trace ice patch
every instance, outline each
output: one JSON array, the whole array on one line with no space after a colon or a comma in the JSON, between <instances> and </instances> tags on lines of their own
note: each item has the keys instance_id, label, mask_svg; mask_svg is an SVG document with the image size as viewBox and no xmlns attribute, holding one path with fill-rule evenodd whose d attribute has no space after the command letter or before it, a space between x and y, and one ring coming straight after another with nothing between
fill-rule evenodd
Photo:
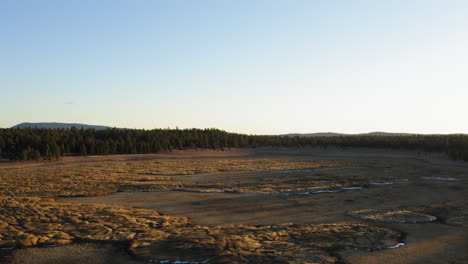
<instances>
[{"instance_id":1,"label":"ice patch","mask_svg":"<svg viewBox=\"0 0 468 264\"><path fill-rule=\"evenodd\" d=\"M424 222L432 222L437 220L437 217L433 216L429 216L431 217L428 217L427 221L420 221L416 220L410 221L403 221L400 223L410 223L414 224Z\"/></svg>"},{"instance_id":2,"label":"ice patch","mask_svg":"<svg viewBox=\"0 0 468 264\"><path fill-rule=\"evenodd\" d=\"M461 180L456 178L452 178L436 177L421 177L422 179L429 180L434 180L449 181L458 181Z\"/></svg>"},{"instance_id":3,"label":"ice patch","mask_svg":"<svg viewBox=\"0 0 468 264\"><path fill-rule=\"evenodd\" d=\"M178 261L164 260L149 260L148 262L152 263L167 264L201 264L206 263L212 259L215 257L213 257L208 259L207 259L203 261L184 261L176 260Z\"/></svg>"},{"instance_id":4,"label":"ice patch","mask_svg":"<svg viewBox=\"0 0 468 264\"><path fill-rule=\"evenodd\" d=\"M359 190L364 188L362 187L355 186L352 186L348 187L341 187L343 188L329 190L329 189L313 191L309 191L301 193L292 193L286 192L280 193L282 192L276 193L267 193L245 192L239 192L238 190L232 189L221 190L197 191L193 191L189 189L187 190L183 188L162 189L156 190L142 190L139 192L158 192L181 191L191 192L204 193L230 193L244 195L294 195L301 194L306 195L310 194L331 193L335 193L340 192L346 190Z\"/></svg>"},{"instance_id":5,"label":"ice patch","mask_svg":"<svg viewBox=\"0 0 468 264\"><path fill-rule=\"evenodd\" d=\"M344 168L339 168L333 167L329 168L331 167L326 167L324 168L316 168L315 171L321 171L336 170L342 169Z\"/></svg>"},{"instance_id":6,"label":"ice patch","mask_svg":"<svg viewBox=\"0 0 468 264\"><path fill-rule=\"evenodd\" d=\"M369 248L359 248L355 247L355 248L348 247L343 248L346 250L362 250L369 251L373 251L373 249Z\"/></svg>"},{"instance_id":7,"label":"ice patch","mask_svg":"<svg viewBox=\"0 0 468 264\"><path fill-rule=\"evenodd\" d=\"M11 247L7 248L0 248L0 250L9 250L16 249L14 247Z\"/></svg>"},{"instance_id":8,"label":"ice patch","mask_svg":"<svg viewBox=\"0 0 468 264\"><path fill-rule=\"evenodd\" d=\"M204 262L190 261L179 261L163 260L149 260L150 263L168 264L199 264Z\"/></svg>"},{"instance_id":9,"label":"ice patch","mask_svg":"<svg viewBox=\"0 0 468 264\"><path fill-rule=\"evenodd\" d=\"M303 194L311 194L328 193L333 193L340 192L344 190L358 190L363 189L363 187L359 187L353 186L351 187L343 187L339 189L333 190L321 190L308 192L300 193Z\"/></svg>"},{"instance_id":10,"label":"ice patch","mask_svg":"<svg viewBox=\"0 0 468 264\"><path fill-rule=\"evenodd\" d=\"M287 173L300 172L311 171L311 169L292 169L288 170L264 170L267 171L274 173Z\"/></svg>"},{"instance_id":11,"label":"ice patch","mask_svg":"<svg viewBox=\"0 0 468 264\"><path fill-rule=\"evenodd\" d=\"M408 179L401 179L397 180L392 181L394 182L406 182L410 180Z\"/></svg>"},{"instance_id":12,"label":"ice patch","mask_svg":"<svg viewBox=\"0 0 468 264\"><path fill-rule=\"evenodd\" d=\"M389 185L394 183L392 182L372 182L368 184L375 185Z\"/></svg>"},{"instance_id":13,"label":"ice patch","mask_svg":"<svg viewBox=\"0 0 468 264\"><path fill-rule=\"evenodd\" d=\"M170 189L166 189L152 190L143 190L140 192L161 192L176 191L183 191L186 189L182 188L174 188Z\"/></svg>"},{"instance_id":14,"label":"ice patch","mask_svg":"<svg viewBox=\"0 0 468 264\"><path fill-rule=\"evenodd\" d=\"M225 189L227 190L222 190L222 192L229 193L234 193L238 192L234 189Z\"/></svg>"},{"instance_id":15,"label":"ice patch","mask_svg":"<svg viewBox=\"0 0 468 264\"><path fill-rule=\"evenodd\" d=\"M320 191L307 192L301 193L304 194L311 194L326 193L333 193L340 192L340 190L318 190Z\"/></svg>"},{"instance_id":16,"label":"ice patch","mask_svg":"<svg viewBox=\"0 0 468 264\"><path fill-rule=\"evenodd\" d=\"M387 247L387 249L392 249L400 247L405 245L405 243L397 243L396 245Z\"/></svg>"},{"instance_id":17,"label":"ice patch","mask_svg":"<svg viewBox=\"0 0 468 264\"><path fill-rule=\"evenodd\" d=\"M343 187L340 189L345 190L356 190L363 189L363 187Z\"/></svg>"}]
</instances>

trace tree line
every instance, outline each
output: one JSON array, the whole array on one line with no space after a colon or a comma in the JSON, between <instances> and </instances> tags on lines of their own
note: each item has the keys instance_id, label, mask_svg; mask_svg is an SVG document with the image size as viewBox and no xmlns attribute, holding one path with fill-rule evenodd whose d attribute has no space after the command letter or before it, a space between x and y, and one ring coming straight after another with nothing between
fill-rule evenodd
<instances>
[{"instance_id":1,"label":"tree line","mask_svg":"<svg viewBox=\"0 0 468 264\"><path fill-rule=\"evenodd\" d=\"M213 149L255 147L267 146L286 147L299 147L312 146L327 147L331 146L342 147L359 147L404 149L431 152L440 152L445 153L454 159L468 160L468 135L415 135L393 136L372 136L368 135L358 136L314 137L266 136L231 133L217 129L156 129L152 130L136 129L119 129L115 128L103 130L73 128L69 129L43 129L31 128L11 129L0 129L0 157L12 160L28 160L57 159L62 156L79 155L98 155L155 153L177 149L191 149L198 148Z\"/></svg>"}]
</instances>

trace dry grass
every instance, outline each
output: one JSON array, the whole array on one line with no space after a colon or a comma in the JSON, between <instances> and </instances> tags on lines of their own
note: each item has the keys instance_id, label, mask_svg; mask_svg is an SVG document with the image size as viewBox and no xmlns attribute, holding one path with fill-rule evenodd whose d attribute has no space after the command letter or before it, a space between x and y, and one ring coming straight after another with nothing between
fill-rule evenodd
<instances>
[{"instance_id":1,"label":"dry grass","mask_svg":"<svg viewBox=\"0 0 468 264\"><path fill-rule=\"evenodd\" d=\"M329 158L319 159L308 156L286 157L241 156L229 157L224 153L219 156L203 153L203 157L181 156L138 156L72 159L55 162L15 164L0 167L0 247L13 247L19 249L14 252L12 263L23 263L27 257L37 256L37 263L46 263L59 256L66 264L66 252L73 252L85 242L119 245L133 254L133 258L127 255L125 264L151 260L156 263L183 261L214 263L335 263L341 261L334 252L347 248L367 250L378 250L393 246L401 241L401 233L388 224L396 222L429 222L431 209L438 217L443 208L451 208L443 212L448 222L466 227L466 201L447 207L446 196L458 201L466 189L466 184L445 182L435 184L429 180L419 181L422 176L432 176L434 171L447 177L459 177L464 170L452 171L405 163L399 161L362 158L354 161L348 157L342 160ZM117 192L168 190L182 188L183 192L158 197L166 199L166 210L178 211L177 215L165 215L156 210L131 207L118 204L84 204L79 199L90 199ZM107 245L100 250L92 244L89 255L73 263L102 263L116 249ZM243 218L255 215L247 224L220 224L222 217L212 215L222 207L222 214L239 213L239 217L233 219L234 223L242 223ZM364 187L363 191L346 191L331 195L306 196L302 194L319 190L335 190L349 186ZM210 224L199 223L186 217L193 208L196 219L205 220L211 217ZM54 249L40 250L28 247L63 245ZM81 197L72 204L58 197ZM187 201L183 199L199 199L200 207L192 206L193 200ZM239 193L260 193L241 199ZM391 182L396 185L372 185L372 183ZM217 192L222 192L226 199L214 198ZM275 218L293 220L289 223L273 220ZM111 201L111 194L98 201ZM129 205L139 204L130 200L124 197ZM92 261L93 254L101 257ZM207 211L202 216L197 210ZM436 189L437 195L429 196ZM286 212L292 215L283 218ZM409 182L399 180L410 178ZM381 208L399 208L390 210Z\"/></svg>"},{"instance_id":2,"label":"dry grass","mask_svg":"<svg viewBox=\"0 0 468 264\"><path fill-rule=\"evenodd\" d=\"M272 263L286 263L294 256L311 257L310 250L314 252L314 257L320 259L320 263L333 263L337 260L326 252L336 247L343 248L382 249L396 244L401 233L388 229L365 224L346 223L321 225L304 225L288 224L268 226L246 226L210 227L194 225L185 217L163 216L154 210L102 205L80 205L65 203L57 203L49 199L0 197L0 224L2 232L0 238L0 247L22 247L69 244L82 241L93 242L126 243L135 255L144 260L200 261L210 258L219 263ZM294 257L297 262L302 258Z\"/></svg>"},{"instance_id":3,"label":"dry grass","mask_svg":"<svg viewBox=\"0 0 468 264\"><path fill-rule=\"evenodd\" d=\"M188 181L182 182L175 176L199 174L203 173L210 174L233 171L257 171L268 170L272 171L306 169L323 167L338 166L333 162L308 160L280 159L247 159L243 160L235 159L211 159L169 160L139 161L114 161L88 162L68 164L56 163L49 163L45 165L36 167L27 166L0 170L0 192L5 196L60 197L75 196L90 196L103 195L119 191L138 190L160 190L176 188L230 188L215 181L209 184L195 184ZM275 191L270 189L270 185L266 184L257 187L263 192Z\"/></svg>"}]
</instances>

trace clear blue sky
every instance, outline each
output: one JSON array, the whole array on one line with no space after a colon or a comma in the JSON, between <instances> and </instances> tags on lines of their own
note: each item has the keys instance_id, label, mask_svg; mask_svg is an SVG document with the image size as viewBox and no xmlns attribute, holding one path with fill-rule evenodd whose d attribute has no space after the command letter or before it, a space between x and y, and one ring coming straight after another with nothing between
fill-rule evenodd
<instances>
[{"instance_id":1,"label":"clear blue sky","mask_svg":"<svg viewBox=\"0 0 468 264\"><path fill-rule=\"evenodd\" d=\"M235 132L262 134L329 131L353 133L375 131L431 133L468 133L468 15L468 0L341 1L207 0L126 1L114 0L0 0L0 127L9 127L21 122L76 122L133 128L199 128L214 127Z\"/></svg>"}]
</instances>

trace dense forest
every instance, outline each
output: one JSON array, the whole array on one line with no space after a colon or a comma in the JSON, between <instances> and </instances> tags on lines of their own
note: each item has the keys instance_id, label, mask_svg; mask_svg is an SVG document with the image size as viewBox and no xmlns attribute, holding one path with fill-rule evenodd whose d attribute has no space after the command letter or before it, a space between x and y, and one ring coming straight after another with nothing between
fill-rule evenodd
<instances>
[{"instance_id":1,"label":"dense forest","mask_svg":"<svg viewBox=\"0 0 468 264\"><path fill-rule=\"evenodd\" d=\"M447 153L451 158L468 161L468 135L416 135L394 136L368 136L306 137L276 136L260 136L231 133L216 129L157 129L151 130L129 129L110 129L102 130L73 128L69 129L46 129L28 128L18 129L12 128L10 129L0 129L0 157L13 160L28 160L57 159L62 156L79 155L101 155L122 154L155 153L177 149L185 149L202 148L217 149L247 147L276 146L293 147L315 146L326 147L330 146L345 147L360 147L406 149L430 152L440 152Z\"/></svg>"}]
</instances>

